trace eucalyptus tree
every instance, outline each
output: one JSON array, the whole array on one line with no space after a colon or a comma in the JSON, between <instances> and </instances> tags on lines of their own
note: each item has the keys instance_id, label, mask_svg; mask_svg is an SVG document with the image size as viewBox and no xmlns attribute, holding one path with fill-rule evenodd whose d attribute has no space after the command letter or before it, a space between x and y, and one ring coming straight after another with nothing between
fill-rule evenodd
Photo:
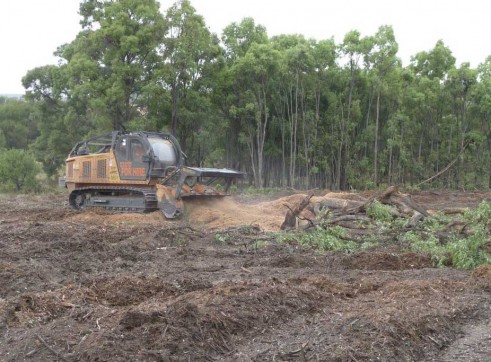
<instances>
[{"instance_id":1,"label":"eucalyptus tree","mask_svg":"<svg viewBox=\"0 0 491 362\"><path fill-rule=\"evenodd\" d=\"M272 96L275 91L275 83L278 74L279 60L278 62L279 54L270 44L261 44L253 43L248 50L246 54L235 62L232 69L235 79L240 83L244 97L247 102L243 106L248 121L246 126L247 134L243 134L243 140L247 144L250 154L256 187L262 187L264 184L264 148L266 140L269 120L271 116Z\"/></svg>"},{"instance_id":2,"label":"eucalyptus tree","mask_svg":"<svg viewBox=\"0 0 491 362\"><path fill-rule=\"evenodd\" d=\"M477 153L478 169L482 174L487 176L487 182L479 186L491 188L491 57L489 55L483 63L478 66L477 73L478 82L474 88L473 96L474 102L474 114L479 123L478 129L484 137L485 142L483 142L482 153Z\"/></svg>"},{"instance_id":3,"label":"eucalyptus tree","mask_svg":"<svg viewBox=\"0 0 491 362\"><path fill-rule=\"evenodd\" d=\"M452 106L451 110L452 114L457 121L456 130L456 137L457 151L459 154L459 161L456 170L456 187L465 187L466 180L464 176L471 163L464 163L464 155L463 150L467 145L469 141L476 142L479 130L479 122L476 122L469 114L469 109L473 103L471 97L472 93L477 81L477 71L470 68L469 63L464 63L458 68L454 68L449 71L448 78L446 84L446 88L452 100L451 104ZM469 140L467 136L469 133L473 133L473 139Z\"/></svg>"},{"instance_id":4,"label":"eucalyptus tree","mask_svg":"<svg viewBox=\"0 0 491 362\"><path fill-rule=\"evenodd\" d=\"M66 65L57 66L49 65L29 70L22 80L23 85L26 90L26 99L35 102L29 117L36 124L39 134L35 141L30 145L38 161L42 162L43 168L48 176L55 175L58 169L63 163L68 152L78 138L88 131L86 120L83 115L86 110L77 108L77 102L70 103L70 92L68 88L68 77Z\"/></svg>"},{"instance_id":5,"label":"eucalyptus tree","mask_svg":"<svg viewBox=\"0 0 491 362\"><path fill-rule=\"evenodd\" d=\"M159 9L159 4L154 0L84 0L80 5L81 24L83 28L74 41L60 48L58 53L66 63L69 80L70 97L77 98L87 105L87 115L93 119L98 129L123 129L131 126L131 122L143 117L146 106L139 103L146 87L153 79L153 74L158 62L157 48L160 43L164 29L164 21Z\"/></svg>"},{"instance_id":6,"label":"eucalyptus tree","mask_svg":"<svg viewBox=\"0 0 491 362\"><path fill-rule=\"evenodd\" d=\"M36 122L32 119L31 114L34 108L32 104L22 99L5 99L3 102L0 96L0 148L14 149L27 149L30 144L38 137L38 130Z\"/></svg>"},{"instance_id":7,"label":"eucalyptus tree","mask_svg":"<svg viewBox=\"0 0 491 362\"><path fill-rule=\"evenodd\" d=\"M404 70L398 66L389 71L384 80L384 87L383 91L384 95L383 118L383 127L380 127L379 135L380 139L378 157L379 166L379 171L380 180L385 183L392 184L398 181L396 177L401 155L405 152L404 147L400 148L403 141L403 130L407 125L407 119L403 112L402 100L406 85Z\"/></svg>"},{"instance_id":8,"label":"eucalyptus tree","mask_svg":"<svg viewBox=\"0 0 491 362\"><path fill-rule=\"evenodd\" d=\"M244 161L243 154L250 154L246 161L251 159L250 152L244 152L244 145L247 145L245 134L249 133L248 126L251 112L244 105L253 102L245 99L249 94L245 95L244 84L238 81L239 74L235 71L235 63L242 58L253 44L265 44L269 42L265 27L259 24L256 24L253 18L244 18L239 23L234 22L225 27L222 32L221 39L224 51L223 56L223 65L221 71L218 75L219 81L214 93L216 103L221 111L228 120L226 128L226 147L227 153L237 166ZM253 161L251 165L253 171L255 171L255 166Z\"/></svg>"},{"instance_id":9,"label":"eucalyptus tree","mask_svg":"<svg viewBox=\"0 0 491 362\"><path fill-rule=\"evenodd\" d=\"M351 183L356 182L355 178L363 178L366 174L367 170L362 171L361 163L368 157L368 143L366 139L361 150L354 147L360 147L358 139L362 133L368 130L373 98L373 93L369 93L368 102L363 102L366 98L366 80L367 76L363 68L364 60L367 56L372 46L372 41L370 37L361 37L360 31L354 30L347 33L339 47L341 67L338 78L341 84L337 90L339 97L335 100L338 110L333 117L336 126L337 134L335 141L337 145L334 184L335 188L345 189L347 185L347 179L346 172L350 173ZM355 153L357 161L351 166L352 161L349 156L351 147ZM366 103L366 114L363 123L362 112L362 103ZM352 168L356 168L355 172L350 172Z\"/></svg>"},{"instance_id":10,"label":"eucalyptus tree","mask_svg":"<svg viewBox=\"0 0 491 362\"><path fill-rule=\"evenodd\" d=\"M312 150L315 118L315 93L316 89L315 72L315 65L322 66L322 61L316 60L319 64L314 63L314 48L317 43L313 40L306 40L302 35L281 35L271 38L272 45L278 52L280 56L279 70L280 74L276 86L280 97L276 97L275 106L275 113L280 123L283 164L285 163L285 154L288 161L288 184L292 186L297 183L297 176L301 171L305 176L307 185L311 166L310 154ZM285 148L285 138L289 139ZM299 158L301 163L296 163Z\"/></svg>"},{"instance_id":11,"label":"eucalyptus tree","mask_svg":"<svg viewBox=\"0 0 491 362\"><path fill-rule=\"evenodd\" d=\"M437 172L450 161L455 152L453 139L456 133L456 120L454 114L448 110L451 101L445 87L449 72L455 67L455 59L450 50L442 41L438 41L430 51L422 51L413 56L407 69L414 75L408 96L404 98L404 113L410 118L411 126L408 130L406 143L410 145L413 161L410 167L410 178L414 183L417 178L428 177Z\"/></svg>"},{"instance_id":12,"label":"eucalyptus tree","mask_svg":"<svg viewBox=\"0 0 491 362\"><path fill-rule=\"evenodd\" d=\"M214 62L220 54L220 50L216 36L210 33L202 16L196 13L189 0L182 0L177 2L168 9L165 16L166 24L164 35L160 51L163 62L159 75L165 88L170 91L171 105L171 130L173 134L178 135L183 142L197 130L192 128L199 125L200 113L206 110L198 108L199 104L206 101L201 95L206 95L210 90L204 82L203 74L207 66Z\"/></svg>"},{"instance_id":13,"label":"eucalyptus tree","mask_svg":"<svg viewBox=\"0 0 491 362\"><path fill-rule=\"evenodd\" d=\"M322 161L324 150L327 145L321 137L321 122L326 122L325 116L330 104L326 101L331 94L336 90L337 78L339 71L336 61L338 55L336 45L332 38L314 43L311 50L312 55L312 83L313 114L311 126L307 127L309 136L304 143L305 155L307 166L307 187L320 187L318 176L320 169L319 161ZM311 175L317 178L316 183L312 185L309 176Z\"/></svg>"},{"instance_id":14,"label":"eucalyptus tree","mask_svg":"<svg viewBox=\"0 0 491 362\"><path fill-rule=\"evenodd\" d=\"M239 23L233 22L224 28L221 39L225 48L225 56L228 62L232 62L244 56L253 44L264 44L269 41L265 27L259 24L256 24L253 18L246 17Z\"/></svg>"},{"instance_id":15,"label":"eucalyptus tree","mask_svg":"<svg viewBox=\"0 0 491 362\"><path fill-rule=\"evenodd\" d=\"M311 44L301 36L291 36L296 38L294 44L284 50L284 59L287 70L288 91L286 99L290 129L290 159L289 178L292 187L295 185L297 169L297 158L299 154L299 128L304 132L301 136L305 139L306 106L308 88L307 83L309 74L313 73L313 61L311 51Z\"/></svg>"},{"instance_id":16,"label":"eucalyptus tree","mask_svg":"<svg viewBox=\"0 0 491 362\"><path fill-rule=\"evenodd\" d=\"M375 102L375 124L373 150L373 175L374 185L378 187L379 179L379 144L381 116L381 99L383 89L387 95L389 84L385 81L390 72L400 65L400 61L397 57L398 45L396 41L392 27L388 26L381 26L372 38L372 46L365 60L367 66L372 75L372 81L374 86Z\"/></svg>"},{"instance_id":17,"label":"eucalyptus tree","mask_svg":"<svg viewBox=\"0 0 491 362\"><path fill-rule=\"evenodd\" d=\"M255 141L251 143L254 139L255 129L254 125L255 119L255 97L250 87L250 81L243 81L244 77L237 69L237 65L253 45L267 44L269 40L264 27L255 23L252 18L246 18L238 23L234 22L225 27L222 33L221 38L223 49L223 56L219 57L215 67L218 71L214 73L214 84L211 96L214 104L226 120L222 127L225 133L224 142L228 164L238 168L242 165L246 165L252 176L251 181L257 183L257 161L254 155L256 148Z\"/></svg>"}]
</instances>

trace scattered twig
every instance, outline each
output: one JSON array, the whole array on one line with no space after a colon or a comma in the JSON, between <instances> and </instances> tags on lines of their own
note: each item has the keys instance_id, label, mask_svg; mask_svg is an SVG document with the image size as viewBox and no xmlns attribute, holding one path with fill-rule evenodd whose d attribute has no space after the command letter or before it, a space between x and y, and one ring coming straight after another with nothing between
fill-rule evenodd
<instances>
[{"instance_id":1,"label":"scattered twig","mask_svg":"<svg viewBox=\"0 0 491 362\"><path fill-rule=\"evenodd\" d=\"M302 356L302 360L305 360L305 356L304 352L305 348L309 343L309 341L307 341L301 346L302 347L296 350L292 351L291 351L286 354L291 355L301 354Z\"/></svg>"},{"instance_id":2,"label":"scattered twig","mask_svg":"<svg viewBox=\"0 0 491 362\"><path fill-rule=\"evenodd\" d=\"M441 347L441 343L439 343L436 339L435 340L432 336L428 335L428 338L433 342L439 347Z\"/></svg>"},{"instance_id":3,"label":"scattered twig","mask_svg":"<svg viewBox=\"0 0 491 362\"><path fill-rule=\"evenodd\" d=\"M242 270L247 273L252 273L252 271L251 270L244 267L241 267L241 271Z\"/></svg>"},{"instance_id":4,"label":"scattered twig","mask_svg":"<svg viewBox=\"0 0 491 362\"><path fill-rule=\"evenodd\" d=\"M169 326L167 323L165 330L164 328L164 332L162 334L162 340L164 340L168 329L169 327Z\"/></svg>"},{"instance_id":5,"label":"scattered twig","mask_svg":"<svg viewBox=\"0 0 491 362\"><path fill-rule=\"evenodd\" d=\"M91 310L81 318L83 319L81 320L86 320L94 311L95 310Z\"/></svg>"},{"instance_id":6,"label":"scattered twig","mask_svg":"<svg viewBox=\"0 0 491 362\"><path fill-rule=\"evenodd\" d=\"M64 361L68 361L67 360L63 355L52 348L39 334L36 334L36 336L41 343L52 353L58 358Z\"/></svg>"},{"instance_id":7,"label":"scattered twig","mask_svg":"<svg viewBox=\"0 0 491 362\"><path fill-rule=\"evenodd\" d=\"M33 356L37 351L38 353L39 349L35 349L33 350L32 350L25 354L27 355L24 356L29 357Z\"/></svg>"}]
</instances>

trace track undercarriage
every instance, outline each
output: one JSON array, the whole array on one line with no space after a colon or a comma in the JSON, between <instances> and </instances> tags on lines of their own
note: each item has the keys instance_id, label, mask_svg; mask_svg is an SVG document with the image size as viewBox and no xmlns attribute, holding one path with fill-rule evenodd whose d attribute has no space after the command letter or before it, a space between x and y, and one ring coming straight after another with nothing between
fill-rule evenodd
<instances>
[{"instance_id":1,"label":"track undercarriage","mask_svg":"<svg viewBox=\"0 0 491 362\"><path fill-rule=\"evenodd\" d=\"M150 212L158 210L157 199L155 190L151 189L120 187L105 187L95 186L93 187L86 187L75 189L70 193L69 202L72 207L76 209L81 209L89 207L93 207L116 211L137 212Z\"/></svg>"}]
</instances>

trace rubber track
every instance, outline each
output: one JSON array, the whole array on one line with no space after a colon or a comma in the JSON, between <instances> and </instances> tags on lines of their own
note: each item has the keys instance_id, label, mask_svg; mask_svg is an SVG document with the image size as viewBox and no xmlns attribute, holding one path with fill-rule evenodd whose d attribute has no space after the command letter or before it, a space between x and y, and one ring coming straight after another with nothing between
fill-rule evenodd
<instances>
[{"instance_id":1,"label":"rubber track","mask_svg":"<svg viewBox=\"0 0 491 362\"><path fill-rule=\"evenodd\" d=\"M95 207L110 210L114 210L126 212L150 212L158 209L156 193L155 191L151 189L103 186L91 186L89 187L85 187L74 189L70 194L69 199L69 203L72 208L79 209L90 207ZM74 202L77 195L95 191L106 192L142 194L141 195L144 200L144 208L131 206L125 207L120 207L108 206L101 204L96 206L94 205L78 207ZM125 195L120 195L121 200L125 198ZM104 198L104 195L100 196Z\"/></svg>"}]
</instances>

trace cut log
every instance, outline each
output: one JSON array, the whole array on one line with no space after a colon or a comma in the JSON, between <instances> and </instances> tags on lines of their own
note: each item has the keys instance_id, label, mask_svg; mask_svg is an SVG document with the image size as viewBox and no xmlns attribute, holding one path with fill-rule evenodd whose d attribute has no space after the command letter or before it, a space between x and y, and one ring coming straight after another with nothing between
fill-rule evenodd
<instances>
[{"instance_id":1,"label":"cut log","mask_svg":"<svg viewBox=\"0 0 491 362\"><path fill-rule=\"evenodd\" d=\"M324 222L326 222L329 224L334 224L345 221L368 221L370 220L367 216L363 215L343 215L330 219L325 220Z\"/></svg>"},{"instance_id":2,"label":"cut log","mask_svg":"<svg viewBox=\"0 0 491 362\"><path fill-rule=\"evenodd\" d=\"M313 202L308 205L307 209L312 212L317 216L323 210L327 208L331 210L344 210L358 208L364 205L364 202L350 200L334 198L328 198L318 202Z\"/></svg>"},{"instance_id":3,"label":"cut log","mask_svg":"<svg viewBox=\"0 0 491 362\"><path fill-rule=\"evenodd\" d=\"M464 214L464 213L466 210L466 208L462 207L449 207L441 210L442 213L446 215L457 214Z\"/></svg>"},{"instance_id":4,"label":"cut log","mask_svg":"<svg viewBox=\"0 0 491 362\"><path fill-rule=\"evenodd\" d=\"M388 199L392 195L395 193L398 193L398 187L396 186L390 186L386 189L380 194L375 197L377 199L381 202L384 200Z\"/></svg>"},{"instance_id":5,"label":"cut log","mask_svg":"<svg viewBox=\"0 0 491 362\"><path fill-rule=\"evenodd\" d=\"M308 221L308 224L301 225L302 230L319 225L326 226L336 224L349 229L352 222L353 228L357 228L359 220L365 221L369 220L365 213L370 204L377 200L381 203L394 206L390 211L396 217L407 216L412 217L407 221L406 227L413 227L420 221L430 215L426 209L412 200L409 196L398 191L398 186L390 186L381 192L372 196L364 201L350 200L335 197L315 198L312 201L313 193L311 193L305 197L292 208L286 205L289 209L281 226L281 230L291 229L299 227L298 220L303 220ZM311 217L315 215L315 220Z\"/></svg>"},{"instance_id":6,"label":"cut log","mask_svg":"<svg viewBox=\"0 0 491 362\"><path fill-rule=\"evenodd\" d=\"M415 211L413 215L408 221L406 224L406 227L411 228L411 227L415 227L419 221L421 221L424 217L424 215L417 211Z\"/></svg>"},{"instance_id":7,"label":"cut log","mask_svg":"<svg viewBox=\"0 0 491 362\"><path fill-rule=\"evenodd\" d=\"M390 186L385 190L376 198L382 203L396 206L399 211L404 214L409 214L414 211L419 213L426 217L430 216L428 212L421 206L417 204L407 195L403 194L399 192L397 186Z\"/></svg>"}]
</instances>

